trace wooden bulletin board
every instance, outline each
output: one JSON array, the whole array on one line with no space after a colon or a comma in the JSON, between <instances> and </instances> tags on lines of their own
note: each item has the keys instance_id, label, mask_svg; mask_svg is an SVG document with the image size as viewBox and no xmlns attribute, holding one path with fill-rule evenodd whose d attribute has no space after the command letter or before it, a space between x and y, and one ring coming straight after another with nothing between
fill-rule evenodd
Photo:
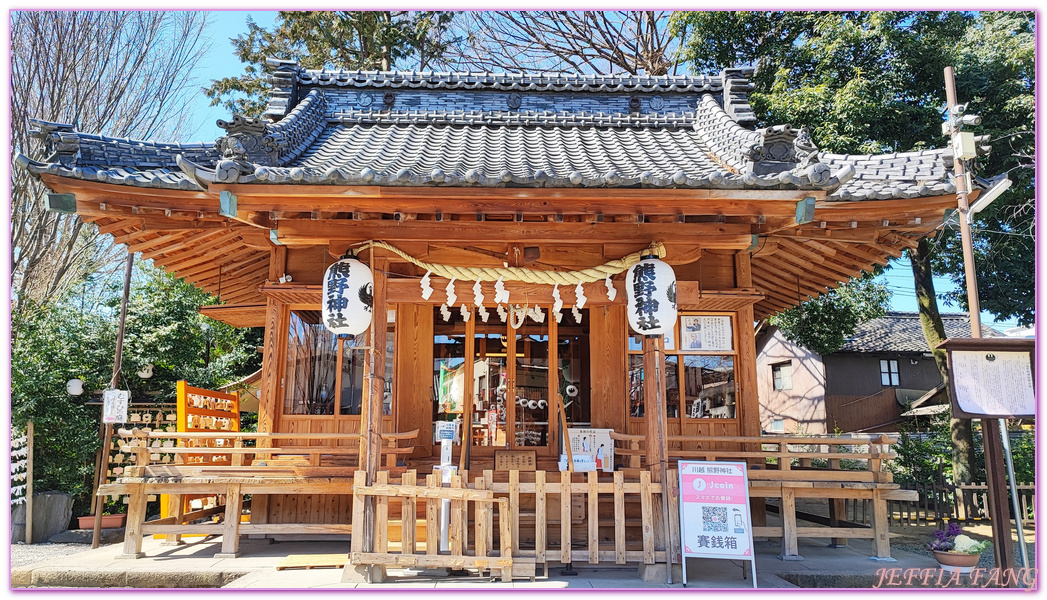
<instances>
[{"instance_id":1,"label":"wooden bulletin board","mask_svg":"<svg viewBox=\"0 0 1047 600\"><path fill-rule=\"evenodd\" d=\"M177 383L177 431L182 432L206 432L223 431L240 432L239 396L190 386L184 380ZM211 454L191 455L185 455L185 463L206 463L218 465L231 465L231 455ZM232 447L233 439L215 439L213 440L188 440L189 445L212 448ZM183 440L180 445L188 443Z\"/></svg>"},{"instance_id":2,"label":"wooden bulletin board","mask_svg":"<svg viewBox=\"0 0 1047 600\"><path fill-rule=\"evenodd\" d=\"M177 415L176 420L178 432L206 432L223 431L240 432L239 398L237 394L230 394L189 386L185 380L177 381ZM185 454L178 457L187 464L231 465L233 455L211 454ZM203 447L233 447L233 439L194 440L179 440L178 446ZM185 495L183 510L190 511L195 500L204 505L210 504L213 496ZM170 513L167 495L162 495L160 505L161 517L167 517ZM154 538L163 539L164 534L156 534ZM192 534L182 537L203 537Z\"/></svg>"}]
</instances>

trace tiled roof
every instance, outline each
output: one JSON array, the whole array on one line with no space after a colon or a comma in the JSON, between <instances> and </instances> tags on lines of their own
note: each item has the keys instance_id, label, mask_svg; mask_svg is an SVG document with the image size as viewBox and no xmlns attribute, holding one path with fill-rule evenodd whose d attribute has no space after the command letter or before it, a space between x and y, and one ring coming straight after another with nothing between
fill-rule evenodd
<instances>
[{"instance_id":1,"label":"tiled roof","mask_svg":"<svg viewBox=\"0 0 1047 600\"><path fill-rule=\"evenodd\" d=\"M651 93L658 92L699 92L722 91L723 77L676 75L604 75L555 72L535 73L451 72L416 71L308 70L299 68L291 61L269 61L282 67L272 79L283 79L281 71L292 72L298 84L305 85L337 87L454 89L528 91L631 92Z\"/></svg>"},{"instance_id":2,"label":"tiled roof","mask_svg":"<svg viewBox=\"0 0 1047 600\"><path fill-rule=\"evenodd\" d=\"M889 312L885 317L874 319L860 325L855 332L838 352L929 352L917 312ZM947 338L971 338L970 321L966 313L941 314ZM1001 333L989 327L982 325L982 337L1002 337Z\"/></svg>"},{"instance_id":3,"label":"tiled roof","mask_svg":"<svg viewBox=\"0 0 1047 600\"><path fill-rule=\"evenodd\" d=\"M212 144L169 144L125 140L75 132L67 125L37 122L45 150L43 158L16 157L16 163L33 172L126 185L200 190L212 182L416 186L664 187L710 189L816 189L828 191L830 200L909 198L953 193L949 150L932 150L900 154L851 156L818 152L805 130L783 125L754 131L746 127L754 121L747 101L749 69L728 69L715 76L606 76L551 73L523 74L347 71L310 71L276 60L268 120L237 118L219 124L229 133Z\"/></svg>"}]
</instances>

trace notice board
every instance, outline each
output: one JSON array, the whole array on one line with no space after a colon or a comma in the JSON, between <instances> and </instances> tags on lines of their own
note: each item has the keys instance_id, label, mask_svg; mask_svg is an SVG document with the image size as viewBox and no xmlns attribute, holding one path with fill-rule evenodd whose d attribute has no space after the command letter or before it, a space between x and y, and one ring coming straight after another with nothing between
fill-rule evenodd
<instances>
[{"instance_id":1,"label":"notice board","mask_svg":"<svg viewBox=\"0 0 1047 600\"><path fill-rule=\"evenodd\" d=\"M953 384L950 388L953 416L957 418L1013 418L1032 417L1035 413L1035 400L1033 362L1034 341L1022 339L977 338L955 338L944 341L940 346L948 351L948 362Z\"/></svg>"},{"instance_id":2,"label":"notice board","mask_svg":"<svg viewBox=\"0 0 1047 600\"><path fill-rule=\"evenodd\" d=\"M753 586L756 581L754 547L753 542L746 467L745 463L706 461L679 461L681 542L684 560L684 582L686 586L686 557L693 557L749 560L752 566Z\"/></svg>"},{"instance_id":3,"label":"notice board","mask_svg":"<svg viewBox=\"0 0 1047 600\"><path fill-rule=\"evenodd\" d=\"M595 471L614 472L614 445L610 437L612 429L570 428L567 430L573 461L573 468L575 472L584 472ZM561 471L567 470L567 455L561 454L559 467Z\"/></svg>"}]
</instances>

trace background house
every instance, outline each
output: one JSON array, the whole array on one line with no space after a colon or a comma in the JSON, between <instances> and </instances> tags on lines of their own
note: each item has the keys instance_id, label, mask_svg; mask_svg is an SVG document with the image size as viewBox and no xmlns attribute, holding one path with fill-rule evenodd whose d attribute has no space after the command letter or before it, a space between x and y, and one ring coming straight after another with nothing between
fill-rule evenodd
<instances>
[{"instance_id":1,"label":"background house","mask_svg":"<svg viewBox=\"0 0 1047 600\"><path fill-rule=\"evenodd\" d=\"M757 367L762 431L770 433L818 433L896 431L907 406L924 401L942 386L942 380L927 346L917 313L891 312L885 316L862 324L838 352L822 356L788 340L778 328L772 327L757 342L758 354ZM965 313L942 314L947 337L970 337L969 319ZM1002 334L988 327L983 327L983 337L995 337Z\"/></svg>"}]
</instances>

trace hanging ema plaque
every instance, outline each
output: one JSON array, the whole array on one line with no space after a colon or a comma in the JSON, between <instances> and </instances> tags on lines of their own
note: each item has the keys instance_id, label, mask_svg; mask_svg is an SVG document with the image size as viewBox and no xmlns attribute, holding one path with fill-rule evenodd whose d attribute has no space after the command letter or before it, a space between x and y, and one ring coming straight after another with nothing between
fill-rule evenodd
<instances>
[{"instance_id":1,"label":"hanging ema plaque","mask_svg":"<svg viewBox=\"0 0 1047 600\"><path fill-rule=\"evenodd\" d=\"M1032 364L1034 341L1030 339L996 338L952 338L939 345L948 351L949 370L952 380L950 397L953 417L960 418L1029 418L1035 414L1035 399Z\"/></svg>"}]
</instances>

